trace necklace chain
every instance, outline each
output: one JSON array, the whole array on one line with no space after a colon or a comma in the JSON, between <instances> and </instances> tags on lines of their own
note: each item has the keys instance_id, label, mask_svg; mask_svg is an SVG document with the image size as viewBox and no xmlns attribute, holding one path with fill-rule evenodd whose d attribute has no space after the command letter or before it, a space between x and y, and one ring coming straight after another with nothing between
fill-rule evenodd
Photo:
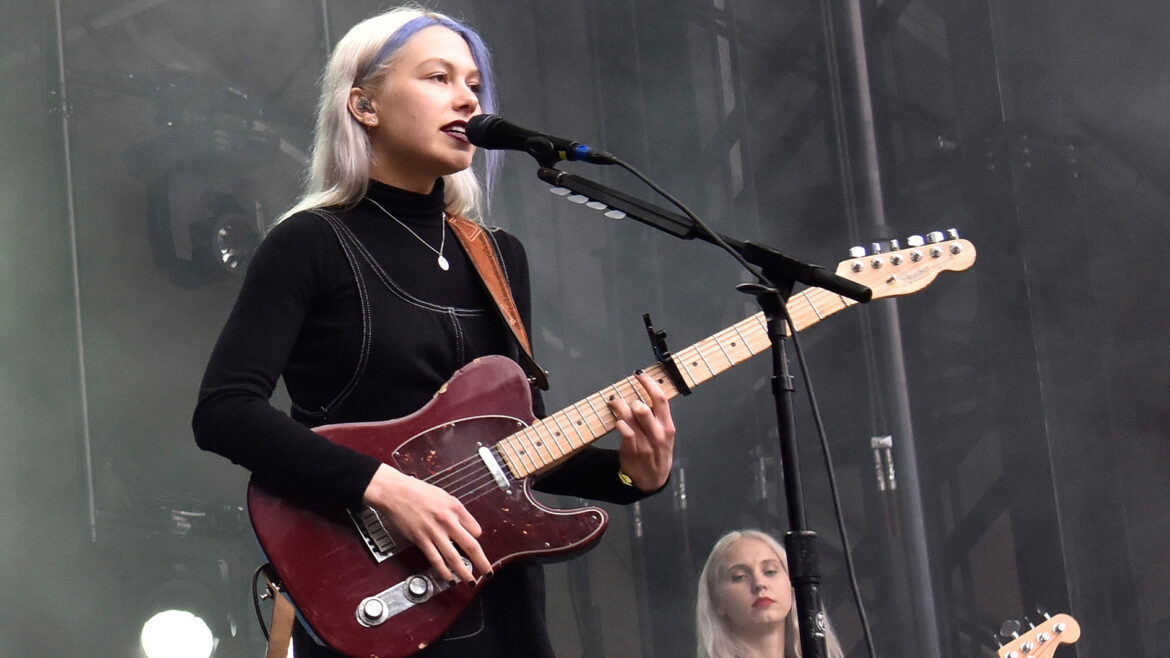
<instances>
[{"instance_id":1,"label":"necklace chain","mask_svg":"<svg viewBox=\"0 0 1170 658\"><path fill-rule=\"evenodd\" d=\"M367 197L366 199L405 229L421 243L437 255L437 263L440 269L444 271L449 270L450 265L443 253L445 245L446 233L446 213L442 212L441 223L441 239L440 246L437 250L429 244L404 222L388 211L380 204L372 198Z\"/></svg>"}]
</instances>

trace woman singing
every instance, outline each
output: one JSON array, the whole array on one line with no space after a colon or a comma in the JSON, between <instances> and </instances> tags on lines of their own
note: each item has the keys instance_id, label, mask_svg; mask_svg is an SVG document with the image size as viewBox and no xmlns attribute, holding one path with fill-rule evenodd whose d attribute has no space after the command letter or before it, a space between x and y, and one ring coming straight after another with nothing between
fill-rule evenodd
<instances>
[{"instance_id":1,"label":"woman singing","mask_svg":"<svg viewBox=\"0 0 1170 658\"><path fill-rule=\"evenodd\" d=\"M485 354L519 357L519 348L447 221L451 217L481 218L481 186L470 167L476 150L464 136L468 119L495 106L489 56L481 38L466 26L441 14L403 7L374 16L353 27L337 45L324 73L307 189L303 197L266 236L254 255L235 305L213 351L200 390L193 426L197 444L249 469L255 480L274 490L344 507L372 506L420 550L441 579L482 585L478 595L446 632L419 655L433 656L552 656L544 621L543 573L538 565L520 560L494 572L478 541L484 529L459 500L444 490L403 473L373 457L329 441L308 428L326 424L378 421L405 416L423 407L456 371ZM620 503L631 503L664 487L670 472L675 432L665 395L653 380L638 373L646 400L609 402L622 438L618 451L588 447L534 483L542 491ZM521 242L501 229L486 231L525 326L530 322L529 270ZM293 636L296 656L339 655L315 642L299 625ZM279 378L283 377L293 406L287 415L268 402ZM539 395L534 395L536 417L543 413Z\"/></svg>"}]
</instances>

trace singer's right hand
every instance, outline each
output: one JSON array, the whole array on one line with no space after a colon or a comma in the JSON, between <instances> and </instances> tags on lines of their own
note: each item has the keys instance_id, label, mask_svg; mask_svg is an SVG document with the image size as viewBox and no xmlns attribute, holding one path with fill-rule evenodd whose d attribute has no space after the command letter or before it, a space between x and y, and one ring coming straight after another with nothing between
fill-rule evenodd
<instances>
[{"instance_id":1,"label":"singer's right hand","mask_svg":"<svg viewBox=\"0 0 1170 658\"><path fill-rule=\"evenodd\" d=\"M402 473L383 463L375 473L363 495L363 502L379 511L416 546L420 549L443 580L450 582L457 577L465 583L473 583L474 575L463 562L456 546L467 556L475 569L482 575L491 575L491 566L476 539L482 532L480 525L459 501L442 489Z\"/></svg>"}]
</instances>

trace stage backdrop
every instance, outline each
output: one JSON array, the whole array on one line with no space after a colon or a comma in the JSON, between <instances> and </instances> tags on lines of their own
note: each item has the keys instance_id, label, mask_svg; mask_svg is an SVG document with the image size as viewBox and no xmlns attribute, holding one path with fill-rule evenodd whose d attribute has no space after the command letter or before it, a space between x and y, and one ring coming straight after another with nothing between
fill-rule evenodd
<instances>
[{"instance_id":1,"label":"stage backdrop","mask_svg":"<svg viewBox=\"0 0 1170 658\"><path fill-rule=\"evenodd\" d=\"M1066 656L1166 655L1170 650L1170 579L1170 467L1166 322L1170 283L1162 270L1170 180L1167 107L1170 10L1153 0L1114 3L892 0L885 2L602 0L479 2L449 0L432 5L477 27L493 49L503 115L510 121L605 148L643 171L719 231L834 270L851 248L954 227L979 251L970 270L944 274L913 296L845 310L812 326L800 337L807 374L788 350L796 376L797 442L809 525L821 538L822 595L849 657L867 656L808 393L818 400L856 572L879 656L987 656L1003 619L1069 611L1085 632ZM195 447L188 424L205 360L236 295L249 250L296 196L310 142L317 81L331 45L354 23L385 6L368 0L6 0L0 11L0 585L0 656L137 655L138 631L153 610L173 605L202 615L217 638L216 656L256 656L264 649L248 587L259 556L244 510L245 471ZM549 625L560 656L670 657L694 653L693 608L698 571L717 536L736 527L788 528L768 358L761 355L676 401L677 461L665 492L630 508L610 507L612 527L590 554L549 567ZM736 286L751 279L728 255L701 240L679 240L629 219L616 220L548 193L531 157L509 152L488 219L523 238L532 262L536 357L552 372L548 408L559 409L654 361L641 316L648 312L673 349L685 347L759 310ZM623 171L568 164L564 168L663 207L669 203Z\"/></svg>"}]
</instances>

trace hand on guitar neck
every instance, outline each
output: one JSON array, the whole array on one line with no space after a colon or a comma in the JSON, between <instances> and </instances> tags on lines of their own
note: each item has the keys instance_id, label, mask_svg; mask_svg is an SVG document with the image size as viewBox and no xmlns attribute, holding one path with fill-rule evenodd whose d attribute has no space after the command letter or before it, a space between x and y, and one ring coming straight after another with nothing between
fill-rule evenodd
<instances>
[{"instance_id":1,"label":"hand on guitar neck","mask_svg":"<svg viewBox=\"0 0 1170 658\"><path fill-rule=\"evenodd\" d=\"M623 397L615 396L608 403L618 418L616 428L622 438L619 456L622 471L631 481L632 485L644 491L654 491L665 485L672 468L675 430L666 394L656 382L640 370L634 375L643 390L637 391L638 399L627 402Z\"/></svg>"}]
</instances>

